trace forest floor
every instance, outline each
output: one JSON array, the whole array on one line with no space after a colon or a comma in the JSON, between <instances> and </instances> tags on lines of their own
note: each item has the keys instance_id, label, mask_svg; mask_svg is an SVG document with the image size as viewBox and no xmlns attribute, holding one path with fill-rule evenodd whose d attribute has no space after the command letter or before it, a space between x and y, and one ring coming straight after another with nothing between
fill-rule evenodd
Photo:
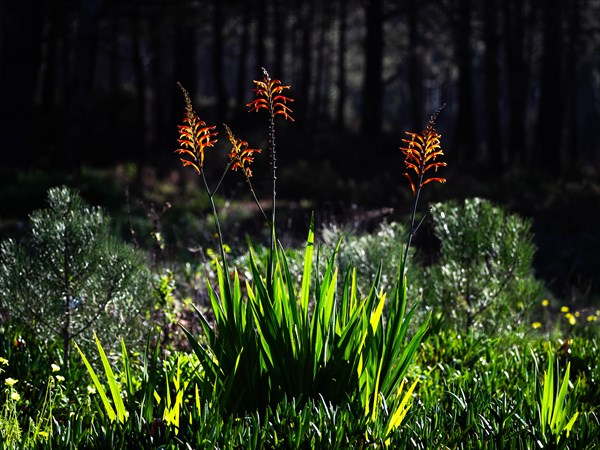
<instances>
[{"instance_id":1,"label":"forest floor","mask_svg":"<svg viewBox=\"0 0 600 450\"><path fill-rule=\"evenodd\" d=\"M548 289L564 303L584 307L598 304L600 300L600 178L598 170L587 169L566 177L549 180L517 172L503 176L446 172L446 185L433 185L421 202L421 210L425 211L425 203L454 199L458 200L471 197L483 197L531 221L533 238L537 249L534 262L536 276L544 281ZM65 173L9 172L2 174L6 182L0 189L0 238L23 235L26 229L27 214L44 205L46 189L59 184L67 184L78 188L89 203L106 209L121 232L126 235L132 225L141 227L138 237L159 226L168 233L169 227L186 230L186 221L198 220L198 216L186 216L190 209L199 210L206 206L197 193L190 193L190 178L182 177L179 170L158 177L153 170L140 170L120 166L109 170L87 170L75 178ZM278 200L279 236L288 245L302 245L313 211L317 227L334 222L359 233L372 231L381 221L404 220L409 212L403 205L410 205L410 194L403 182L379 177L377 183L369 182L368 177L337 176L330 179L325 172L315 177L306 174L281 183ZM265 222L256 206L246 194L244 183L238 183L221 202L220 207L224 214L225 234L233 245L244 242L248 236L258 240L268 238ZM425 226L415 244L423 249L436 248L430 243L431 234ZM179 247L189 247L189 239L202 241L202 237L186 235L187 231L180 231L173 239L188 240ZM327 186L331 179L343 179L345 184ZM270 205L270 199L266 196L264 205ZM203 229L197 225L189 230Z\"/></svg>"}]
</instances>

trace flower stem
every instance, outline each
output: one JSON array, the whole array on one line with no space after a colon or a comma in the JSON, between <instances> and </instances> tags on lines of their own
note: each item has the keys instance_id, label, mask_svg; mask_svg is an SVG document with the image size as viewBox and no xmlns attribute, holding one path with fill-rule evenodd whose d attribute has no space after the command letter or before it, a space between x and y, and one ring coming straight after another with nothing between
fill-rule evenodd
<instances>
[{"instance_id":1,"label":"flower stem","mask_svg":"<svg viewBox=\"0 0 600 450\"><path fill-rule=\"evenodd\" d=\"M416 213L421 191L423 178L423 173L421 173L418 186L416 192L411 217L409 232L404 254L401 264L401 280L403 280L405 276L409 249L411 245L412 239L418 227L419 226L415 227Z\"/></svg>"},{"instance_id":2,"label":"flower stem","mask_svg":"<svg viewBox=\"0 0 600 450\"><path fill-rule=\"evenodd\" d=\"M276 234L275 230L276 218L276 191L277 171L276 148L275 141L274 108L272 100L270 97L269 102L270 119L269 124L269 147L271 156L272 172L272 203L271 226L272 230L271 235L271 251L274 252L275 248Z\"/></svg>"},{"instance_id":3,"label":"flower stem","mask_svg":"<svg viewBox=\"0 0 600 450\"><path fill-rule=\"evenodd\" d=\"M204 174L204 171L201 171L200 174L206 191L208 195L211 206L216 228L219 243L220 251L223 263L224 268L226 268L226 260L225 256L224 243L221 230L216 207L214 200L214 195L216 191L211 192Z\"/></svg>"},{"instance_id":4,"label":"flower stem","mask_svg":"<svg viewBox=\"0 0 600 450\"><path fill-rule=\"evenodd\" d=\"M220 178L216 186L212 192L212 194L208 189L208 187L206 181L204 181L205 185L205 187L207 190L209 196L212 197L214 196L222 183L226 175L231 167L233 163L232 161L228 163L228 164ZM204 178L204 174L202 174L203 179Z\"/></svg>"},{"instance_id":5,"label":"flower stem","mask_svg":"<svg viewBox=\"0 0 600 450\"><path fill-rule=\"evenodd\" d=\"M251 193L255 202L263 216L269 225L272 225L269 223L269 219L266 214L260 202L257 197L250 179L247 175L246 180L248 184Z\"/></svg>"},{"instance_id":6,"label":"flower stem","mask_svg":"<svg viewBox=\"0 0 600 450\"><path fill-rule=\"evenodd\" d=\"M274 122L275 116L275 110L272 93L268 94L269 125L269 138L268 145L271 158L272 174L272 200L271 223L271 236L270 238L271 244L268 268L267 273L268 286L272 289L272 279L274 271L276 243L276 193L277 171L276 149L275 128ZM267 71L263 67L263 71L268 87L271 83L271 79Z\"/></svg>"}]
</instances>

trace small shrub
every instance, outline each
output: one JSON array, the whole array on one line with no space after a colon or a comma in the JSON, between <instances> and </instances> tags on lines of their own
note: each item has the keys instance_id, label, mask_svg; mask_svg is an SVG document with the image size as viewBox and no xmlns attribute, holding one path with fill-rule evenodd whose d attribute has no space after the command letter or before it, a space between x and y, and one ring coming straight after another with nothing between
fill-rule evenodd
<instances>
[{"instance_id":1,"label":"small shrub","mask_svg":"<svg viewBox=\"0 0 600 450\"><path fill-rule=\"evenodd\" d=\"M119 335L133 340L135 332L142 331L137 320L146 306L149 274L143 256L129 246L118 241L110 235L109 220L100 209L87 207L77 193L65 187L50 189L48 193L48 208L34 212L30 217L31 225L30 238L21 242L6 240L0 246L0 303L11 319L22 323L43 339L59 338L63 344L64 362L68 365L71 343L75 338L82 346L91 339L94 331L117 344Z\"/></svg>"},{"instance_id":2,"label":"small shrub","mask_svg":"<svg viewBox=\"0 0 600 450\"><path fill-rule=\"evenodd\" d=\"M428 273L430 281L424 285L425 301L441 311L457 329L478 330L489 332L514 329L519 323L523 323L542 296L542 285L533 275L532 263L535 251L530 231L530 223L517 215L507 213L487 200L477 198L465 200L461 205L455 202L438 203L431 206L435 236L442 242L439 262L432 266Z\"/></svg>"}]
</instances>

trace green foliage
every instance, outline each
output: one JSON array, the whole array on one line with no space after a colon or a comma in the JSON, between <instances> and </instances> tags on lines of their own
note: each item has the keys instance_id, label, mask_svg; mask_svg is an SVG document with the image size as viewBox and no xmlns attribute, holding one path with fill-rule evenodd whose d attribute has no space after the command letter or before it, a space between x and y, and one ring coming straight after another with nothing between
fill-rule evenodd
<instances>
[{"instance_id":1,"label":"green foliage","mask_svg":"<svg viewBox=\"0 0 600 450\"><path fill-rule=\"evenodd\" d=\"M47 376L47 380L45 384L42 377L37 378L35 387L31 385L30 368L20 371L14 353L10 359L0 356L0 375L6 372L6 376L1 377L4 381L0 388L0 396L5 397L3 403L0 407L0 449L7 448L13 449L20 448L31 449L47 441L52 434L54 414L64 400L64 384L65 379L60 373L61 367L53 363L51 367L51 374ZM42 393L41 400L37 400L32 394L32 389ZM12 376L19 376L18 380ZM40 359L34 359L36 363Z\"/></svg>"},{"instance_id":2,"label":"green foliage","mask_svg":"<svg viewBox=\"0 0 600 450\"><path fill-rule=\"evenodd\" d=\"M101 383L95 371L77 344L75 344L78 351L92 379L97 392L101 399L105 409L106 414L111 423L118 419L122 424L130 413L126 409L120 392L120 388L117 384L116 378L100 342L96 335L94 334L98 350L100 356L112 397L113 403L111 404ZM128 360L124 359L125 369L125 373L129 374Z\"/></svg>"},{"instance_id":3,"label":"green foliage","mask_svg":"<svg viewBox=\"0 0 600 450\"><path fill-rule=\"evenodd\" d=\"M58 337L63 343L64 361L69 361L70 345L73 338L84 344L90 342L94 331L117 343L119 335L133 340L140 331L141 319L148 302L147 290L149 277L143 256L129 246L118 241L110 235L109 220L100 209L87 207L77 193L67 188L51 188L48 193L48 208L36 211L30 216L31 232L28 239L18 243L13 240L4 241L0 248L0 304L13 320L21 322L47 341Z\"/></svg>"},{"instance_id":4,"label":"green foliage","mask_svg":"<svg viewBox=\"0 0 600 450\"><path fill-rule=\"evenodd\" d=\"M458 329L467 330L479 330L490 333L506 330L513 330L528 317L533 307L538 304L542 294L542 285L533 276L532 262L535 250L530 232L530 222L514 214L507 213L486 200L476 198L466 200L460 204L456 202L437 203L431 206L435 235L441 242L439 261L431 267L428 273L429 280L424 286L424 297L427 304L443 312L450 324Z\"/></svg>"},{"instance_id":5,"label":"green foliage","mask_svg":"<svg viewBox=\"0 0 600 450\"><path fill-rule=\"evenodd\" d=\"M187 116L179 127L181 163L196 170L208 196L219 245L205 277L212 318L208 319L197 309L202 334L183 329L193 353L159 352L160 336L149 334L144 355L129 352L122 338L120 359L105 351L99 339L115 343L115 328L134 324L146 306L149 277L142 256L110 237L107 220L100 210L86 207L78 195L64 188L49 191L49 208L31 215L32 237L19 244L9 240L0 247L0 306L29 330L26 338L9 328L0 329L0 374L6 369L2 394L6 398L0 410L0 448L250 448L499 448L592 448L600 436L598 376L598 334L574 335L550 355L547 371L541 377L536 361L553 345L526 334L489 332L513 329L538 299L541 288L530 270L534 251L527 222L479 199L433 205L434 232L441 243L440 259L427 270L429 279L420 279L421 268L407 264L412 239L418 228L416 213L422 187L430 182L445 182L445 178L429 176L443 165L439 134L434 130L436 110L426 129L403 140L406 171L415 197L408 231L398 224L384 224L372 235L348 236L344 247L337 229L323 231L333 254L327 259L319 259L312 222L304 252L284 249L276 240L276 170L274 117L279 114L291 120L283 86L263 69L264 81L255 81L257 98L247 106L269 111L269 148L273 180L270 249L250 249L242 276L228 264L233 255L223 241L215 195L229 169L241 168L260 209L268 220L251 186L249 165L257 151L227 130L231 144L230 162L212 191L204 174L204 150L216 143L216 133L194 114L189 94L183 89ZM168 269L156 274L157 309L163 309L163 326L167 330L179 316L176 292L179 276ZM444 316L435 332L426 336L431 314L416 315L421 290L428 302ZM71 366L69 379L47 373L61 370L53 361L57 338L62 341L64 365ZM162 252L165 244L156 216L152 235ZM194 284L199 276L187 265L183 278ZM68 350L74 338L80 358L72 358ZM414 276L420 282L409 292L407 280ZM568 360L561 380L558 360ZM93 365L86 355L98 354L99 364ZM569 324L575 327L577 314L568 314ZM49 380L44 393L42 386L40 373ZM96 351L84 347L95 341Z\"/></svg>"},{"instance_id":6,"label":"green foliage","mask_svg":"<svg viewBox=\"0 0 600 450\"><path fill-rule=\"evenodd\" d=\"M202 372L194 355L160 352L158 346L149 343L142 355L124 351L111 368L125 408L129 413L124 422L111 421L89 374L76 351L71 362L73 379L65 381L64 395L69 397L65 405L59 398L49 402L45 417L52 417L52 429L47 438L40 436L32 447L41 449L168 448L210 449L215 448L279 448L283 449L332 448L346 449L384 448L387 428L392 418L392 410L382 400L375 422L354 404L337 405L319 396L315 399L285 399L263 410L225 416L213 399L196 396L196 384ZM565 358L571 363L569 378L577 388L567 388L567 399L579 413L568 436L563 432L558 446L552 434L543 435L538 411L544 370L536 370L536 361L546 361L548 341L512 333L494 337L478 335L465 336L447 328L425 337L407 373L408 378L419 380L402 425L389 433L390 447L422 449L443 448L571 448L594 449L600 436L600 422L597 412L600 396L597 385L599 361L598 339L571 338L568 354L564 349L564 341L551 342L557 358L563 368L558 385L564 378ZM43 398L35 400L34 390L44 390L48 377L62 372L51 373L48 364L39 353L49 351L28 339L26 350L5 351L14 347L12 335L0 334L0 355L8 361L0 378L0 391L7 388L3 381L8 376L19 380L14 386L21 397L17 405L16 415L21 431L21 443L11 447L0 441L0 448L26 448L25 438L34 433L31 422L42 408ZM109 401L113 402L105 371L94 369ZM30 362L29 366L17 364L24 355ZM177 409L179 417L178 426L171 418ZM408 392L407 385L401 395Z\"/></svg>"},{"instance_id":7,"label":"green foliage","mask_svg":"<svg viewBox=\"0 0 600 450\"><path fill-rule=\"evenodd\" d=\"M55 411L65 399L64 385L62 384L64 377L55 374L48 377L47 387L41 407L37 411L35 418L29 418L29 423L28 432L25 438L24 444L25 448L33 448L39 443L44 442L53 434L53 422ZM60 371L59 367L55 365L53 372Z\"/></svg>"},{"instance_id":8,"label":"green foliage","mask_svg":"<svg viewBox=\"0 0 600 450\"><path fill-rule=\"evenodd\" d=\"M21 440L22 433L18 418L17 403L20 399L20 395L14 386L19 381L11 378L7 378L4 383L6 386L0 394L4 399L3 404L0 410L0 439L8 446L16 446ZM3 371L0 367L0 373Z\"/></svg>"},{"instance_id":9,"label":"green foliage","mask_svg":"<svg viewBox=\"0 0 600 450\"><path fill-rule=\"evenodd\" d=\"M380 287L386 292L392 291L397 283L397 277L400 270L402 257L405 250L405 244L407 232L405 226L398 222L387 222L383 221L372 233L358 234L352 230L341 228L335 225L325 226L322 230L322 238L325 245L333 250L340 238L344 238L344 245L340 247L336 258L342 273L354 267L357 271L357 288L360 295L366 295L369 291L379 268L381 267L380 280ZM409 300L414 302L421 298L422 285L424 284L422 269L415 261L415 252L411 247L408 252L412 263L407 265L406 276L410 282L407 287L407 296ZM424 316L417 311L417 315Z\"/></svg>"},{"instance_id":10,"label":"green foliage","mask_svg":"<svg viewBox=\"0 0 600 450\"><path fill-rule=\"evenodd\" d=\"M75 416L68 419L68 430L79 428L77 437L71 436L68 442L64 442L65 426L59 424L50 441L57 445L62 440L62 446L76 442L80 445L93 448L134 446L138 448L180 448L185 445L194 448L324 448L361 448L366 444L380 446L385 444L384 437L397 428L408 410L408 404L416 382L402 398L401 407L395 415L383 404L378 404L377 421L373 421L361 411L357 411L350 403L340 407L320 397L313 399L284 398L276 404L266 406L263 411L251 411L246 414L226 415L210 400L201 400L196 382L198 361L180 353L167 358L162 366L156 366L151 377L130 362L123 345L122 369L119 375L105 366L105 374L113 400L112 404L106 393L105 385L92 367L86 364L102 401L93 403L87 417L92 418L90 424ZM118 420L112 405L122 404L124 415ZM146 401L153 399L151 413L144 412ZM103 355L103 348L98 341L98 352Z\"/></svg>"},{"instance_id":11,"label":"green foliage","mask_svg":"<svg viewBox=\"0 0 600 450\"><path fill-rule=\"evenodd\" d=\"M335 253L330 259L322 276L313 278L314 235L311 227L305 252L304 267L299 288L289 270L286 257L280 249L276 251L272 282L258 270L252 254L250 258L252 282L246 285L247 300L242 297L242 290L237 272L232 275L218 266L219 293L208 287L216 325L212 328L203 316L199 314L208 343L204 346L189 332L188 337L205 370L200 380L203 398L212 398L225 412L239 414L245 411L263 410L268 406L273 407L286 398L304 401L321 397L337 405L359 403L365 415L376 422L383 398L392 416L387 432L397 427L401 420L401 413L405 408L407 398L400 395L404 377L428 325L426 319L411 338L407 338L407 328L414 310L405 314L406 300L405 282L393 291L388 314L382 314L386 296L379 289L379 274L375 279L369 294L361 300L356 291L356 271L348 271L340 294L338 289Z\"/></svg>"},{"instance_id":12,"label":"green foliage","mask_svg":"<svg viewBox=\"0 0 600 450\"><path fill-rule=\"evenodd\" d=\"M550 437L554 438L557 445L558 445L564 432L568 438L580 412L575 411L575 403L571 394L567 400L567 393L569 389L570 361L567 365L562 381L560 382L558 361L553 352L549 352L548 357L548 367L541 380L539 376L536 376L536 386L539 400L538 411L542 434L547 441L551 441Z\"/></svg>"},{"instance_id":13,"label":"green foliage","mask_svg":"<svg viewBox=\"0 0 600 450\"><path fill-rule=\"evenodd\" d=\"M339 268L338 272L344 274L350 270L356 269L356 287L358 296L363 297L369 294L378 271L380 268L379 287L385 292L392 292L396 285L402 257L405 247L406 230L402 224L397 222L382 222L373 233L359 234L349 227L342 227L332 224L324 226L320 231L322 243L319 247L319 254L315 257L312 270L321 273L325 272L328 260L324 255L335 253L335 260ZM411 248L409 252L412 263L407 268L407 278L412 281L407 285L407 298L409 302L417 302L421 297L422 286L425 282L422 267L414 263L415 253ZM304 270L304 249L298 248L286 247L279 249L285 256L292 279L300 281ZM269 261L269 249L262 245L251 245L253 258L259 270L265 270ZM250 250L233 259L232 265L244 271L244 276L251 278L251 272L244 269L250 266ZM338 277L338 288L341 292L346 278ZM418 309L414 314L424 317ZM343 238L343 245L338 247L339 240Z\"/></svg>"},{"instance_id":14,"label":"green foliage","mask_svg":"<svg viewBox=\"0 0 600 450\"><path fill-rule=\"evenodd\" d=\"M594 378L595 365L599 356L591 356L598 343L581 339L571 343L574 353L587 355L585 368L572 375L577 381L578 388L569 392L570 400L580 413L568 437L564 434L558 447L552 434L544 435L540 423L541 389L545 384L537 368L537 361L547 354L548 342L541 340L531 340L515 334L505 334L494 338L478 335L465 335L448 328L426 337L416 363L421 382L419 399L408 412L401 434L394 436L395 446L420 449L441 448L595 448L600 429L597 407L599 398L589 383ZM585 395L591 395L590 404L580 402ZM564 358L564 353L559 352L559 359Z\"/></svg>"}]
</instances>

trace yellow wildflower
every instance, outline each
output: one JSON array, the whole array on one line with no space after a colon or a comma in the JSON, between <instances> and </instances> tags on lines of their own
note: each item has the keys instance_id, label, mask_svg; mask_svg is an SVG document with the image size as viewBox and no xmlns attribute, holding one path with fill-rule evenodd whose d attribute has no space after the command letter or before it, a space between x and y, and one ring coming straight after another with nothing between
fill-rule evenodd
<instances>
[{"instance_id":1,"label":"yellow wildflower","mask_svg":"<svg viewBox=\"0 0 600 450\"><path fill-rule=\"evenodd\" d=\"M577 322L576 318L573 314L569 313L568 312L565 316L565 318L569 321L570 325L575 325Z\"/></svg>"},{"instance_id":2,"label":"yellow wildflower","mask_svg":"<svg viewBox=\"0 0 600 450\"><path fill-rule=\"evenodd\" d=\"M532 327L533 329L537 329L541 328L542 325L541 322L537 321L532 323Z\"/></svg>"},{"instance_id":3,"label":"yellow wildflower","mask_svg":"<svg viewBox=\"0 0 600 450\"><path fill-rule=\"evenodd\" d=\"M20 395L15 391L11 393L11 399L15 401L19 401L20 399Z\"/></svg>"},{"instance_id":4,"label":"yellow wildflower","mask_svg":"<svg viewBox=\"0 0 600 450\"><path fill-rule=\"evenodd\" d=\"M13 386L19 381L10 377L5 379L5 385L12 387Z\"/></svg>"},{"instance_id":5,"label":"yellow wildflower","mask_svg":"<svg viewBox=\"0 0 600 450\"><path fill-rule=\"evenodd\" d=\"M56 372L60 371L60 366L59 366L56 364L51 364L51 366L52 372Z\"/></svg>"},{"instance_id":6,"label":"yellow wildflower","mask_svg":"<svg viewBox=\"0 0 600 450\"><path fill-rule=\"evenodd\" d=\"M562 306L560 311L563 313L568 313L569 311L569 307L567 306Z\"/></svg>"},{"instance_id":7,"label":"yellow wildflower","mask_svg":"<svg viewBox=\"0 0 600 450\"><path fill-rule=\"evenodd\" d=\"M543 299L541 303L542 306L544 307L548 307L550 303L548 299Z\"/></svg>"}]
</instances>

